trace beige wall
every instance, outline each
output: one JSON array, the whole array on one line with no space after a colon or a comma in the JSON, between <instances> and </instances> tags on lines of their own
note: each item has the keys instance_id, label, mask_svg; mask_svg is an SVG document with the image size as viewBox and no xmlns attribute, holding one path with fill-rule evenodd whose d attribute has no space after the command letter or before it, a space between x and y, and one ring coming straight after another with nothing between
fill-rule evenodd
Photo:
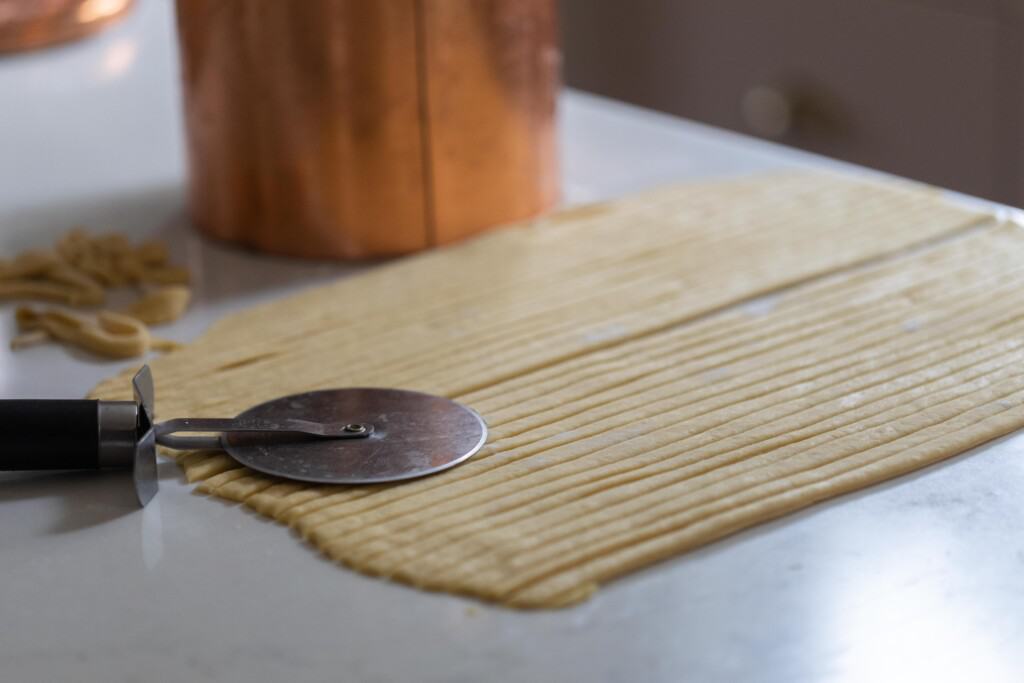
<instances>
[{"instance_id":1,"label":"beige wall","mask_svg":"<svg viewBox=\"0 0 1024 683\"><path fill-rule=\"evenodd\" d=\"M1024 90L1020 1L986 0L561 0L566 80L570 85L922 180L1019 205L1024 204L1021 159L1022 94Z\"/></svg>"}]
</instances>

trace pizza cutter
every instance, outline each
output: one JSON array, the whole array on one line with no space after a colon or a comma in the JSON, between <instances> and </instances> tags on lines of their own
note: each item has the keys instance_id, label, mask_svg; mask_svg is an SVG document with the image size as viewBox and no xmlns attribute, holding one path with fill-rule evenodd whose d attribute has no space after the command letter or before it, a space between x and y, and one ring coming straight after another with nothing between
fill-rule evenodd
<instances>
[{"instance_id":1,"label":"pizza cutter","mask_svg":"<svg viewBox=\"0 0 1024 683\"><path fill-rule=\"evenodd\" d=\"M315 391L281 397L250 408L234 418L180 418L158 423L154 421L154 388L149 366L143 366L133 378L134 401L70 400L0 400L0 470L132 469L136 493L143 506L158 492L155 444L178 450L222 449L239 463L257 471L287 479L322 484L364 484L399 481L433 474L462 463L480 450L487 439L487 425L477 412L449 399L419 392L378 388L350 388Z\"/></svg>"}]
</instances>

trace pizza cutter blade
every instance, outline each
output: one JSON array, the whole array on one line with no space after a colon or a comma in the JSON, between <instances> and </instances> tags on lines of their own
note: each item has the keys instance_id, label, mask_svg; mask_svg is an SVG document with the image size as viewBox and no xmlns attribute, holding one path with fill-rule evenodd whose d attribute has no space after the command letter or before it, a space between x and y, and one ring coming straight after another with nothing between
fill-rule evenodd
<instances>
[{"instance_id":1,"label":"pizza cutter blade","mask_svg":"<svg viewBox=\"0 0 1024 683\"><path fill-rule=\"evenodd\" d=\"M437 473L465 461L480 450L488 438L485 421L473 410L449 399L413 391L377 388L350 388L315 391L278 398L250 408L234 418L183 418L154 423L154 386L149 368L145 366L133 377L134 401L66 401L14 400L0 401L0 437L11 446L0 453L0 470L79 469L131 468L139 503L144 506L157 492L155 445L182 450L221 449L238 462L257 471L292 480L325 484L363 484L399 481Z\"/></svg>"}]
</instances>

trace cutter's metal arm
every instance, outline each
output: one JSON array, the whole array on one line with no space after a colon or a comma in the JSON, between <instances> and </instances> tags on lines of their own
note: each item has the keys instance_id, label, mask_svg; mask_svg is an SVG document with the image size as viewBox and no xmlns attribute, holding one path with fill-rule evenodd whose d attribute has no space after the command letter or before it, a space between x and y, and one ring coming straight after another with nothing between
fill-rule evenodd
<instances>
[{"instance_id":1,"label":"cutter's metal arm","mask_svg":"<svg viewBox=\"0 0 1024 683\"><path fill-rule=\"evenodd\" d=\"M284 418L272 421L234 418L177 418L154 425L156 443L169 448L180 450L218 449L222 447L220 434L230 432L262 433L272 438L279 435L286 437L300 436L317 438L346 439L366 438L373 433L373 425L361 423L323 423L291 418ZM206 436L177 436L181 432L198 433L213 433Z\"/></svg>"}]
</instances>

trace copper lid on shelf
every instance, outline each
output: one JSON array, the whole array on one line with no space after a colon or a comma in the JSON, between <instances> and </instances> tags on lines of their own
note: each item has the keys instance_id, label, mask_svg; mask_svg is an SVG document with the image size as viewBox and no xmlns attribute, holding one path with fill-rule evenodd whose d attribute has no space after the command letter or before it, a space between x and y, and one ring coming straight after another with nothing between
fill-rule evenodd
<instances>
[{"instance_id":1,"label":"copper lid on shelf","mask_svg":"<svg viewBox=\"0 0 1024 683\"><path fill-rule=\"evenodd\" d=\"M131 9L135 0L0 0L0 53L28 50L81 38L96 32L121 17Z\"/></svg>"}]
</instances>

